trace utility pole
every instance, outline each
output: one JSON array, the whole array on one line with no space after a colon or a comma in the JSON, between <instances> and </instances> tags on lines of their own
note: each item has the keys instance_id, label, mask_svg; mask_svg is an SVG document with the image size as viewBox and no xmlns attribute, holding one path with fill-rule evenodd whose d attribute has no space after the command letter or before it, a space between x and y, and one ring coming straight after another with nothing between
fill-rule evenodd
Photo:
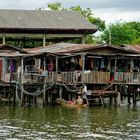
<instances>
[{"instance_id":1,"label":"utility pole","mask_svg":"<svg viewBox=\"0 0 140 140\"><path fill-rule=\"evenodd\" d=\"M112 41L111 35L111 31L109 31L109 45L111 45L111 39Z\"/></svg>"}]
</instances>

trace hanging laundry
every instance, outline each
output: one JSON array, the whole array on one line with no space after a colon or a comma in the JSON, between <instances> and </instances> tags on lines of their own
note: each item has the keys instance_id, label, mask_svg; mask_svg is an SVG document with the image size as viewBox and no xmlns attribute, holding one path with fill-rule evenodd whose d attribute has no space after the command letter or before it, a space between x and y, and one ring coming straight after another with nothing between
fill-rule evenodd
<instances>
[{"instance_id":1,"label":"hanging laundry","mask_svg":"<svg viewBox=\"0 0 140 140\"><path fill-rule=\"evenodd\" d=\"M102 59L101 62L100 68L105 68L104 59Z\"/></svg>"}]
</instances>

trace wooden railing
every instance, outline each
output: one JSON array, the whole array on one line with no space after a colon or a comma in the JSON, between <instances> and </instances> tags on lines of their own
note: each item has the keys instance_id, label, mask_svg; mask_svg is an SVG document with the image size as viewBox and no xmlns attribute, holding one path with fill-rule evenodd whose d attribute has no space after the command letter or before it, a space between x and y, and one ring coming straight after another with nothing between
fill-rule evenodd
<instances>
[{"instance_id":1,"label":"wooden railing","mask_svg":"<svg viewBox=\"0 0 140 140\"><path fill-rule=\"evenodd\" d=\"M62 76L62 78L63 82L68 83L84 82L85 83L109 83L110 79L110 73L108 72L90 71L83 72L81 71L76 72L76 71L74 72L61 72Z\"/></svg>"},{"instance_id":2,"label":"wooden railing","mask_svg":"<svg viewBox=\"0 0 140 140\"><path fill-rule=\"evenodd\" d=\"M85 83L109 83L110 81L110 72L95 71L92 71L88 73L83 72L82 74L83 80Z\"/></svg>"},{"instance_id":3,"label":"wooden railing","mask_svg":"<svg viewBox=\"0 0 140 140\"><path fill-rule=\"evenodd\" d=\"M140 82L140 73L138 72L133 72L132 75L131 82Z\"/></svg>"},{"instance_id":4,"label":"wooden railing","mask_svg":"<svg viewBox=\"0 0 140 140\"><path fill-rule=\"evenodd\" d=\"M114 80L117 82L129 83L133 83L140 82L140 73L138 72L132 72L134 73L126 72L117 72L116 71Z\"/></svg>"},{"instance_id":5,"label":"wooden railing","mask_svg":"<svg viewBox=\"0 0 140 140\"><path fill-rule=\"evenodd\" d=\"M38 73L24 73L23 78L23 82L26 83L26 82L35 83L43 82L45 77L46 79L47 77L47 82L57 82L70 83L74 84L78 82L91 83L109 83L110 81L110 72L94 71L86 71L84 72L80 71L76 71L72 72L71 71L67 72L59 72L59 74L58 74L55 72L48 72L47 76L46 77ZM140 82L140 73L138 72L132 72L134 73L126 72L115 72L114 76L114 80L115 82L130 83L136 83ZM6 73L3 79L2 80L6 82L18 81L22 82L21 81L21 78L17 78L17 74L15 72L13 76L12 75L12 80L10 81L10 73Z\"/></svg>"},{"instance_id":6,"label":"wooden railing","mask_svg":"<svg viewBox=\"0 0 140 140\"><path fill-rule=\"evenodd\" d=\"M109 83L110 81L110 72L96 71L86 71L84 72L80 71L79 74L80 72L80 76L77 80L77 73L75 72L61 72L61 81L65 82L66 83L74 83L78 82L91 83ZM140 73L136 72L131 73L129 72L115 72L114 77L114 81L116 82L131 83L136 82L134 83L139 82L140 82Z\"/></svg>"},{"instance_id":7,"label":"wooden railing","mask_svg":"<svg viewBox=\"0 0 140 140\"><path fill-rule=\"evenodd\" d=\"M114 81L119 82L123 82L128 83L126 82L131 82L131 78L132 80L131 76L132 77L130 72L115 72Z\"/></svg>"},{"instance_id":8,"label":"wooden railing","mask_svg":"<svg viewBox=\"0 0 140 140\"><path fill-rule=\"evenodd\" d=\"M27 82L32 83L37 83L44 82L44 79L47 78L47 82L56 82L57 81L57 77L56 72L48 72L46 76L41 74L35 73L24 73L23 78L23 83L29 83Z\"/></svg>"},{"instance_id":9,"label":"wooden railing","mask_svg":"<svg viewBox=\"0 0 140 140\"><path fill-rule=\"evenodd\" d=\"M61 72L61 80L62 80L62 82L64 82L64 83L75 83L75 82L78 82L78 79L76 79L76 74L79 74L75 72L71 72L70 70L69 72ZM79 82L81 82L81 79L79 79ZM80 74L80 73L79 73ZM80 75L79 75L80 76Z\"/></svg>"}]
</instances>

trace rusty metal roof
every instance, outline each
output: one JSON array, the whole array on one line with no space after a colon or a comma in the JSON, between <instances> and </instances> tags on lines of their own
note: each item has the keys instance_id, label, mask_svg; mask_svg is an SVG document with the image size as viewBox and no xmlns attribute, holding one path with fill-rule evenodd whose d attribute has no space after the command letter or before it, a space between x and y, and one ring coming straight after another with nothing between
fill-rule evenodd
<instances>
[{"instance_id":1,"label":"rusty metal roof","mask_svg":"<svg viewBox=\"0 0 140 140\"><path fill-rule=\"evenodd\" d=\"M18 48L14 46L6 44L0 44L0 57L14 57L12 58L18 57L22 57L29 56L32 54L28 54L28 52L24 50Z\"/></svg>"},{"instance_id":2,"label":"rusty metal roof","mask_svg":"<svg viewBox=\"0 0 140 140\"><path fill-rule=\"evenodd\" d=\"M22 53L27 54L28 52L24 50L14 46L7 44L0 44L0 53L9 52L9 53L12 52L18 52ZM13 51L10 51L11 50Z\"/></svg>"},{"instance_id":3,"label":"rusty metal roof","mask_svg":"<svg viewBox=\"0 0 140 140\"><path fill-rule=\"evenodd\" d=\"M11 52L13 53L0 53L0 57L14 57L12 58L21 57L33 56L29 54L25 54L16 52Z\"/></svg>"},{"instance_id":4,"label":"rusty metal roof","mask_svg":"<svg viewBox=\"0 0 140 140\"><path fill-rule=\"evenodd\" d=\"M88 44L78 44L64 43L60 43L56 44L50 45L43 47L33 48L29 49L25 49L27 52L36 54L39 53L37 54L41 53L45 53L45 52L57 54L64 53L68 53L75 52L79 50L82 51L83 49L87 49L95 47L94 45Z\"/></svg>"},{"instance_id":5,"label":"rusty metal roof","mask_svg":"<svg viewBox=\"0 0 140 140\"><path fill-rule=\"evenodd\" d=\"M90 33L94 33L97 29L95 26L88 21L87 21L85 17L84 17L79 13L75 11L61 10L63 11L41 10L7 10L1 9L0 12L0 32L5 33L3 32L10 33L54 33L83 33L87 34Z\"/></svg>"},{"instance_id":6,"label":"rusty metal roof","mask_svg":"<svg viewBox=\"0 0 140 140\"><path fill-rule=\"evenodd\" d=\"M139 53L140 53L140 45L126 45L126 47L125 45L126 49L130 49L135 51Z\"/></svg>"},{"instance_id":7,"label":"rusty metal roof","mask_svg":"<svg viewBox=\"0 0 140 140\"><path fill-rule=\"evenodd\" d=\"M43 47L34 48L28 49L24 49L27 51L34 54L47 53L62 54L67 53L71 54L69 53L74 53L88 51L97 49L101 49L107 47L108 47L119 50L122 54L122 50L124 52L131 53L129 54L134 53L132 54L138 53L137 51L131 48L125 47L113 46L109 46L105 44L79 44L63 43L60 43L56 44L50 45Z\"/></svg>"}]
</instances>

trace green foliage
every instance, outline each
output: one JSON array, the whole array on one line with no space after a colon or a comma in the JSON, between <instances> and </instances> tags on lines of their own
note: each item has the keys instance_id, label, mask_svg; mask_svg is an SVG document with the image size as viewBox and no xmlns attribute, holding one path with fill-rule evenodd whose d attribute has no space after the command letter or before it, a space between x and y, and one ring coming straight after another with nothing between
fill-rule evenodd
<instances>
[{"instance_id":1,"label":"green foliage","mask_svg":"<svg viewBox=\"0 0 140 140\"><path fill-rule=\"evenodd\" d=\"M136 38L137 37L138 39L140 36L140 22L130 22L126 23L127 25L132 27L132 28L136 30L137 34Z\"/></svg>"},{"instance_id":2,"label":"green foliage","mask_svg":"<svg viewBox=\"0 0 140 140\"><path fill-rule=\"evenodd\" d=\"M86 16L86 19L92 23L94 25L96 25L97 29L101 31L103 31L105 28L105 21L102 20L98 17L94 17L94 15L91 9L90 8L84 9L83 9L79 6L73 6L75 7L70 7L70 10L77 11L81 13L85 18Z\"/></svg>"},{"instance_id":3,"label":"green foliage","mask_svg":"<svg viewBox=\"0 0 140 140\"><path fill-rule=\"evenodd\" d=\"M140 45L140 37L138 38L134 40L133 40L132 44L135 44Z\"/></svg>"},{"instance_id":4,"label":"green foliage","mask_svg":"<svg viewBox=\"0 0 140 140\"><path fill-rule=\"evenodd\" d=\"M54 3L48 3L48 8L50 8L52 10L62 10L62 4L58 2Z\"/></svg>"},{"instance_id":5,"label":"green foliage","mask_svg":"<svg viewBox=\"0 0 140 140\"><path fill-rule=\"evenodd\" d=\"M133 44L135 39L136 40L138 40L136 39L140 37L139 34L139 26L138 26L140 23L132 23L134 22L130 23L132 22L126 23L117 22L115 23L114 23L108 26L103 33L102 37L105 42L108 43L109 43L109 33L111 33L111 43L114 45L129 44Z\"/></svg>"}]
</instances>

